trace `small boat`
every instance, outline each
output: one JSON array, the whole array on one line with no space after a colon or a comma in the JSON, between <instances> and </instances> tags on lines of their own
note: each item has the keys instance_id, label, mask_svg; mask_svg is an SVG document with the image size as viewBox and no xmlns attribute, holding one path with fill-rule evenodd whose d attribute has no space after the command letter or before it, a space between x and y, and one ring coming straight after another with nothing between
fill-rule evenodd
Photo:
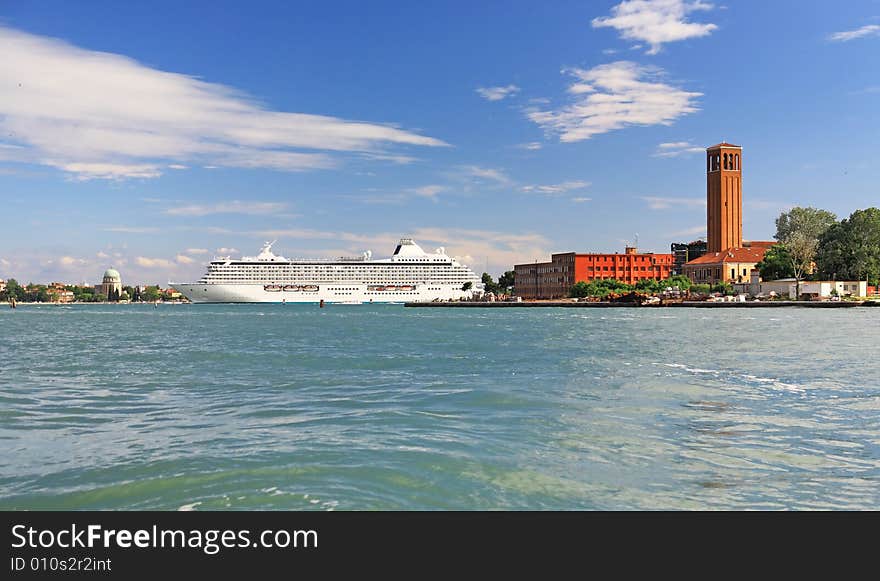
<instances>
[{"instance_id":1,"label":"small boat","mask_svg":"<svg viewBox=\"0 0 880 581\"><path fill-rule=\"evenodd\" d=\"M411 291L415 289L415 287L411 285L403 285L398 287L398 290L403 291Z\"/></svg>"},{"instance_id":2,"label":"small boat","mask_svg":"<svg viewBox=\"0 0 880 581\"><path fill-rule=\"evenodd\" d=\"M282 290L282 286L278 285L264 285L264 291L269 292L279 292Z\"/></svg>"},{"instance_id":3,"label":"small boat","mask_svg":"<svg viewBox=\"0 0 880 581\"><path fill-rule=\"evenodd\" d=\"M284 285L283 287L283 291L286 292L299 292L301 288L297 285Z\"/></svg>"},{"instance_id":4,"label":"small boat","mask_svg":"<svg viewBox=\"0 0 880 581\"><path fill-rule=\"evenodd\" d=\"M320 288L316 285L304 285L300 287L303 292L317 292Z\"/></svg>"},{"instance_id":5,"label":"small boat","mask_svg":"<svg viewBox=\"0 0 880 581\"><path fill-rule=\"evenodd\" d=\"M396 291L398 287L394 285L387 285L384 290L389 291Z\"/></svg>"}]
</instances>

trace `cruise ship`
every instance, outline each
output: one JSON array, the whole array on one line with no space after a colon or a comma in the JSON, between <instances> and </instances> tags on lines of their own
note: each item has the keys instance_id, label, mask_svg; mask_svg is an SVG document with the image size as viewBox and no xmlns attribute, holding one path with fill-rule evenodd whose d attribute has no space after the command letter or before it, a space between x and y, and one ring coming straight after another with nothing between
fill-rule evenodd
<instances>
[{"instance_id":1,"label":"cruise ship","mask_svg":"<svg viewBox=\"0 0 880 581\"><path fill-rule=\"evenodd\" d=\"M403 238L389 258L373 259L369 250L361 256L332 259L287 259L272 252L272 242L267 242L256 257L244 257L240 259L216 258L210 262L206 273L195 283L168 283L193 303L249 303L254 302L295 303L299 302L366 303L412 302L471 298L475 292L482 292L484 288L480 278L471 269L448 256L442 247L431 253L426 252L410 238Z\"/></svg>"}]
</instances>

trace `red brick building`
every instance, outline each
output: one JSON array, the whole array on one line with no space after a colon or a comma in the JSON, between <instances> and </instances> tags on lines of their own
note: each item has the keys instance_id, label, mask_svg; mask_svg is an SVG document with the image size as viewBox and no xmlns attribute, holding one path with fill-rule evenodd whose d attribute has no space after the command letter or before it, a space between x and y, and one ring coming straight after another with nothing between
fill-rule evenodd
<instances>
[{"instance_id":1,"label":"red brick building","mask_svg":"<svg viewBox=\"0 0 880 581\"><path fill-rule=\"evenodd\" d=\"M742 182L742 147L723 142L706 149L707 195L707 253L683 265L682 272L695 283L713 284L720 282L740 283L749 281L751 270L762 260L765 253L774 243L765 241L743 241Z\"/></svg>"},{"instance_id":2,"label":"red brick building","mask_svg":"<svg viewBox=\"0 0 880 581\"><path fill-rule=\"evenodd\" d=\"M637 248L627 247L624 254L601 254L597 253L583 254L573 252L552 254L550 262L519 264L514 266L516 294L524 298L558 298L568 296L569 290L575 283L606 279L613 279L630 284L634 284L643 279L663 280L671 276L674 263L674 254L638 253Z\"/></svg>"}]
</instances>

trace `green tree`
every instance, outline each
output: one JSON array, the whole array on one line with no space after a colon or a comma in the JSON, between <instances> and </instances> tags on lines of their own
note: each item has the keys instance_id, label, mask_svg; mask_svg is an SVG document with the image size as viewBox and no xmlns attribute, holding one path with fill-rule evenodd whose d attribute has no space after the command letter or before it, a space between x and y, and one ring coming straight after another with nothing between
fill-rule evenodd
<instances>
[{"instance_id":1,"label":"green tree","mask_svg":"<svg viewBox=\"0 0 880 581\"><path fill-rule=\"evenodd\" d=\"M664 289L668 287L677 287L681 290L688 290L693 284L690 278L684 275L679 274L671 277L662 282L661 285Z\"/></svg>"},{"instance_id":2,"label":"green tree","mask_svg":"<svg viewBox=\"0 0 880 581\"><path fill-rule=\"evenodd\" d=\"M756 265L763 280L776 280L784 278L791 278L795 277L793 266L793 260L790 254L784 245L780 244L776 244L767 250L762 261Z\"/></svg>"},{"instance_id":3,"label":"green tree","mask_svg":"<svg viewBox=\"0 0 880 581\"><path fill-rule=\"evenodd\" d=\"M7 300L11 299L15 299L17 301L24 301L26 293L25 289L21 287L21 285L14 278L10 278L7 282L7 286L5 292Z\"/></svg>"},{"instance_id":4,"label":"green tree","mask_svg":"<svg viewBox=\"0 0 880 581\"><path fill-rule=\"evenodd\" d=\"M721 281L717 283L711 287L710 291L714 293L719 293L727 295L733 295L735 291L731 283Z\"/></svg>"},{"instance_id":5,"label":"green tree","mask_svg":"<svg viewBox=\"0 0 880 581\"><path fill-rule=\"evenodd\" d=\"M499 277L498 281L498 285L502 292L509 294L513 292L515 284L515 271L506 271L503 275Z\"/></svg>"},{"instance_id":6,"label":"green tree","mask_svg":"<svg viewBox=\"0 0 880 581\"><path fill-rule=\"evenodd\" d=\"M569 296L574 298L587 297L594 297L605 298L612 294L624 294L633 290L632 286L614 279L607 279L603 280L595 280L588 283L582 281L572 286L569 290Z\"/></svg>"},{"instance_id":7,"label":"green tree","mask_svg":"<svg viewBox=\"0 0 880 581\"><path fill-rule=\"evenodd\" d=\"M576 298L582 298L590 296L590 287L588 283L581 281L572 286L569 291L569 297Z\"/></svg>"},{"instance_id":8,"label":"green tree","mask_svg":"<svg viewBox=\"0 0 880 581\"><path fill-rule=\"evenodd\" d=\"M838 221L833 213L823 210L810 207L795 207L787 212L783 212L776 220L777 231L775 237L779 242L785 246L791 258L791 263L796 281L796 298L800 297L800 283L805 273L810 271L815 260L819 246L819 242L824 233Z\"/></svg>"},{"instance_id":9,"label":"green tree","mask_svg":"<svg viewBox=\"0 0 880 581\"><path fill-rule=\"evenodd\" d=\"M159 300L162 296L158 286L147 286L142 296L143 300L147 302L154 302Z\"/></svg>"},{"instance_id":10,"label":"green tree","mask_svg":"<svg viewBox=\"0 0 880 581\"><path fill-rule=\"evenodd\" d=\"M467 281L462 285L462 289L461 290L466 292L467 291L471 290L473 286L473 284L471 281Z\"/></svg>"},{"instance_id":11,"label":"green tree","mask_svg":"<svg viewBox=\"0 0 880 581\"><path fill-rule=\"evenodd\" d=\"M877 285L880 278L880 209L873 207L854 212L846 219L828 229L821 238L816 260L821 275L827 278L840 279L866 280L873 285Z\"/></svg>"},{"instance_id":12,"label":"green tree","mask_svg":"<svg viewBox=\"0 0 880 581\"><path fill-rule=\"evenodd\" d=\"M491 292L496 295L499 294L500 289L498 284L494 281L490 274L484 272L481 278L484 285L485 292Z\"/></svg>"},{"instance_id":13,"label":"green tree","mask_svg":"<svg viewBox=\"0 0 880 581\"><path fill-rule=\"evenodd\" d=\"M689 292L693 294L708 294L711 289L710 285L706 284L694 284L689 287Z\"/></svg>"},{"instance_id":14,"label":"green tree","mask_svg":"<svg viewBox=\"0 0 880 581\"><path fill-rule=\"evenodd\" d=\"M635 286L635 290L646 293L652 294L661 292L662 288L666 288L662 286L662 281L658 281L653 279L642 279L637 282Z\"/></svg>"}]
</instances>

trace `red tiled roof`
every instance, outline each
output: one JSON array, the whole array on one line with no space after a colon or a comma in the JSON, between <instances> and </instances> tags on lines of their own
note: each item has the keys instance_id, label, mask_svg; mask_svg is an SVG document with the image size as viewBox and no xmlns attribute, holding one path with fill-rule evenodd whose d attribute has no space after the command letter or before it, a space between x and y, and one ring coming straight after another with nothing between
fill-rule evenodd
<instances>
[{"instance_id":1,"label":"red tiled roof","mask_svg":"<svg viewBox=\"0 0 880 581\"><path fill-rule=\"evenodd\" d=\"M716 148L726 147L737 148L742 149L741 146L732 144L727 142L721 142L721 143L708 147L707 150L718 149Z\"/></svg>"},{"instance_id":2,"label":"red tiled roof","mask_svg":"<svg viewBox=\"0 0 880 581\"><path fill-rule=\"evenodd\" d=\"M688 262L687 265L721 264L730 262L739 263L756 263L762 260L767 248L731 248L719 253L715 252L709 253Z\"/></svg>"}]
</instances>

